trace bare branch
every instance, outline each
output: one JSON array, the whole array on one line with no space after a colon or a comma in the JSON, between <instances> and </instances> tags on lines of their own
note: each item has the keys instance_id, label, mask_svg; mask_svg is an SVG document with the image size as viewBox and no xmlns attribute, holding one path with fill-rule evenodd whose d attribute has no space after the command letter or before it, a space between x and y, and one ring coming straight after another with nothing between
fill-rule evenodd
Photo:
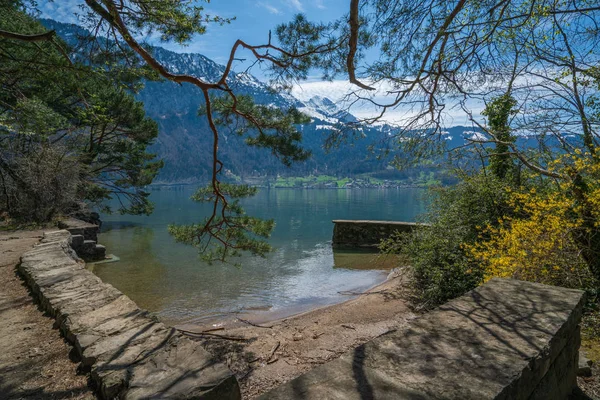
<instances>
[{"instance_id":1,"label":"bare branch","mask_svg":"<svg viewBox=\"0 0 600 400\"><path fill-rule=\"evenodd\" d=\"M38 34L28 35L11 32L0 30L0 37L28 42L32 42L47 41L51 40L55 35L55 31L53 30L44 33Z\"/></svg>"},{"instance_id":2,"label":"bare branch","mask_svg":"<svg viewBox=\"0 0 600 400\"><path fill-rule=\"evenodd\" d=\"M363 89L370 90L376 90L374 88L364 84L356 78L355 66L354 62L357 50L358 43L359 23L359 0L351 0L349 23L350 27L349 50L347 58L347 66L349 77L349 81Z\"/></svg>"}]
</instances>

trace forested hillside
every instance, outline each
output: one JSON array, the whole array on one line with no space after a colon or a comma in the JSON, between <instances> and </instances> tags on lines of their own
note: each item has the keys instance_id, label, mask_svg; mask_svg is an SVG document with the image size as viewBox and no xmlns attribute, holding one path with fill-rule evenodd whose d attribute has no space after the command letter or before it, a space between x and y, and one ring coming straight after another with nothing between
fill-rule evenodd
<instances>
[{"instance_id":1,"label":"forested hillside","mask_svg":"<svg viewBox=\"0 0 600 400\"><path fill-rule=\"evenodd\" d=\"M317 96L305 103L286 93L277 93L250 74L232 74L229 79L230 86L239 93L252 96L257 103L266 104L285 109L294 106L311 117L311 122L300 127L303 136L302 145L313 153L308 160L287 167L267 150L244 145L244 138L239 137L227 127L223 127L220 132L223 137L220 148L221 158L229 175L241 178L273 178L277 176L298 176L326 174L336 176L351 176L373 172L386 179L405 179L433 167L422 167L401 172L389 170L390 155L381 157L393 133L389 126L363 126L353 131L340 129L343 122L353 122L357 119L339 108L329 99ZM157 82L147 82L144 88L135 96L144 103L147 114L158 123L160 132L157 141L151 148L165 163L155 183L189 183L206 181L211 174L211 141L206 118L198 118L198 111L204 104L200 90L191 85L180 85L167 81ZM185 73L216 81L225 68L200 54L173 52L154 46L153 53L157 59L175 73ZM76 46L80 39L89 33L77 25L65 24L50 20L42 20L46 27L56 30L59 35L72 45ZM447 136L448 145L455 146L464 144L463 133L469 129L462 127L457 127L450 130ZM333 135L341 144L326 150L326 142Z\"/></svg>"},{"instance_id":2,"label":"forested hillside","mask_svg":"<svg viewBox=\"0 0 600 400\"><path fill-rule=\"evenodd\" d=\"M239 178L243 181L249 178L262 179L271 179L282 176L330 175L341 177L349 177L369 173L375 178L397 180L415 179L421 174L439 170L437 161L399 171L389 167L394 155L400 155L393 142L394 128L383 124L372 126L365 125L355 130L343 129L343 123L356 121L355 117L338 107L330 99L317 96L304 103L286 92L276 92L249 73L231 74L228 81L232 89L243 95L249 95L259 104L265 104L284 109L295 107L311 117L311 122L300 127L303 136L302 145L313 154L308 160L295 163L289 167L282 164L269 150L245 145L244 139L235 134L230 127L222 127L220 131L222 138L220 152L227 176ZM164 160L164 165L155 183L191 183L208 181L211 171L212 138L206 118L198 118L198 111L204 104L200 89L191 85L181 85L168 81L146 82L145 86L136 96L143 104L148 115L159 124L159 137L149 149ZM154 57L174 73L188 74L215 81L221 76L225 67L200 54L171 52L160 47L153 47ZM45 27L56 30L59 35L72 45L77 46L80 39L90 34L79 26L43 19ZM458 126L446 130L440 144L449 148L457 148L465 145L465 140L477 135L477 128ZM326 150L326 143L332 136L339 140L339 145ZM385 155L385 149L394 149L393 153ZM534 139L529 145L538 145ZM527 140L520 140L522 144L527 145Z\"/></svg>"}]
</instances>

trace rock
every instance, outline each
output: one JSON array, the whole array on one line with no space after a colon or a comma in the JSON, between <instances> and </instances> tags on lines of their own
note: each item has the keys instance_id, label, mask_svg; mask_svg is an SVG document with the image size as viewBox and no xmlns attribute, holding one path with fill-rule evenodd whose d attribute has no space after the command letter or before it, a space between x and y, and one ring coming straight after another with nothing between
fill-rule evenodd
<instances>
[{"instance_id":1,"label":"rock","mask_svg":"<svg viewBox=\"0 0 600 400\"><path fill-rule=\"evenodd\" d=\"M95 249L95 253L94 257L99 260L105 259L106 257L106 247L102 245L98 244L96 244Z\"/></svg>"},{"instance_id":2,"label":"rock","mask_svg":"<svg viewBox=\"0 0 600 400\"><path fill-rule=\"evenodd\" d=\"M100 227L102 222L98 213L90 210L89 206L84 202L77 202L72 204L69 211L69 215L75 219L90 223L96 225Z\"/></svg>"},{"instance_id":3,"label":"rock","mask_svg":"<svg viewBox=\"0 0 600 400\"><path fill-rule=\"evenodd\" d=\"M66 230L73 235L83 235L86 240L90 240L97 241L97 236L99 228L98 225L87 222L74 218L68 218L62 220L58 222L58 228Z\"/></svg>"},{"instance_id":4,"label":"rock","mask_svg":"<svg viewBox=\"0 0 600 400\"><path fill-rule=\"evenodd\" d=\"M591 368L593 364L593 362L586 358L583 352L581 351L580 350L579 355L578 368L577 375L581 377L588 377L592 376L592 370Z\"/></svg>"},{"instance_id":5,"label":"rock","mask_svg":"<svg viewBox=\"0 0 600 400\"><path fill-rule=\"evenodd\" d=\"M72 235L71 238L71 246L76 252L81 250L80 249L83 247L84 241L84 236L82 235Z\"/></svg>"}]
</instances>

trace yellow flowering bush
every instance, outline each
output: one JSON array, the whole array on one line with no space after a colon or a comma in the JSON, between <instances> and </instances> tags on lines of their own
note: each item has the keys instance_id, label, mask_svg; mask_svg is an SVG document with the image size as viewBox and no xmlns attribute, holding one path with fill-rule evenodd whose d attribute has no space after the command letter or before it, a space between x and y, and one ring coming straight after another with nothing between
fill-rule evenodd
<instances>
[{"instance_id":1,"label":"yellow flowering bush","mask_svg":"<svg viewBox=\"0 0 600 400\"><path fill-rule=\"evenodd\" d=\"M508 203L515 212L510 216L502 217L497 225L488 225L477 242L465 246L472 257L483 265L485 272L484 281L494 277L507 277L568 287L586 288L595 285L594 276L590 270L591 266L582 255L586 251L596 252L600 249L582 249L582 244L596 246L594 241L584 241L596 235L595 228L600 228L600 186L597 178L600 174L600 166L589 157L579 153L572 156L564 156L552 164L551 168L564 174L565 179L559 181L550 189L540 191L535 189L509 192Z\"/></svg>"}]
</instances>

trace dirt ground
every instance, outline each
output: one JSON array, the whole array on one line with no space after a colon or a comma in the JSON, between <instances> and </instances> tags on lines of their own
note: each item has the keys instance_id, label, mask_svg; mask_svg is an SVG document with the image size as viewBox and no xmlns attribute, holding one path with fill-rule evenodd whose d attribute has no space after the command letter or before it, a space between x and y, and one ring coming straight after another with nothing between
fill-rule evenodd
<instances>
[{"instance_id":1,"label":"dirt ground","mask_svg":"<svg viewBox=\"0 0 600 400\"><path fill-rule=\"evenodd\" d=\"M596 362L592 367L592 376L588 377L577 377L578 388L569 400L600 400L600 369Z\"/></svg>"},{"instance_id":2,"label":"dirt ground","mask_svg":"<svg viewBox=\"0 0 600 400\"><path fill-rule=\"evenodd\" d=\"M0 395L0 399L96 399L88 385L88 377L77 374L77 364L68 359L71 348L64 340L57 329L53 329L53 319L43 314L34 302L23 282L16 273L15 268L22 253L30 248L41 239L42 231L15 231L11 232L0 232L0 322Z\"/></svg>"},{"instance_id":3,"label":"dirt ground","mask_svg":"<svg viewBox=\"0 0 600 400\"><path fill-rule=\"evenodd\" d=\"M578 386L581 390L577 393L579 397L574 396L572 400L589 399L600 400L600 311L585 313L582 320L582 341L580 349L580 354L582 353L593 363L591 369L593 374L588 377L578 377Z\"/></svg>"},{"instance_id":4,"label":"dirt ground","mask_svg":"<svg viewBox=\"0 0 600 400\"><path fill-rule=\"evenodd\" d=\"M202 341L209 350L223 358L239 379L244 399L250 399L319 365L336 358L345 352L382 334L401 327L416 316L408 308L404 293L403 277L396 274L381 285L360 296L350 295L351 301L319 309L278 321L253 326L249 319L238 320L237 324L208 332L216 335L226 336L231 339L224 339L203 335L197 339ZM212 326L187 326L177 327L190 332L207 332ZM246 341L231 340L244 337Z\"/></svg>"}]
</instances>

